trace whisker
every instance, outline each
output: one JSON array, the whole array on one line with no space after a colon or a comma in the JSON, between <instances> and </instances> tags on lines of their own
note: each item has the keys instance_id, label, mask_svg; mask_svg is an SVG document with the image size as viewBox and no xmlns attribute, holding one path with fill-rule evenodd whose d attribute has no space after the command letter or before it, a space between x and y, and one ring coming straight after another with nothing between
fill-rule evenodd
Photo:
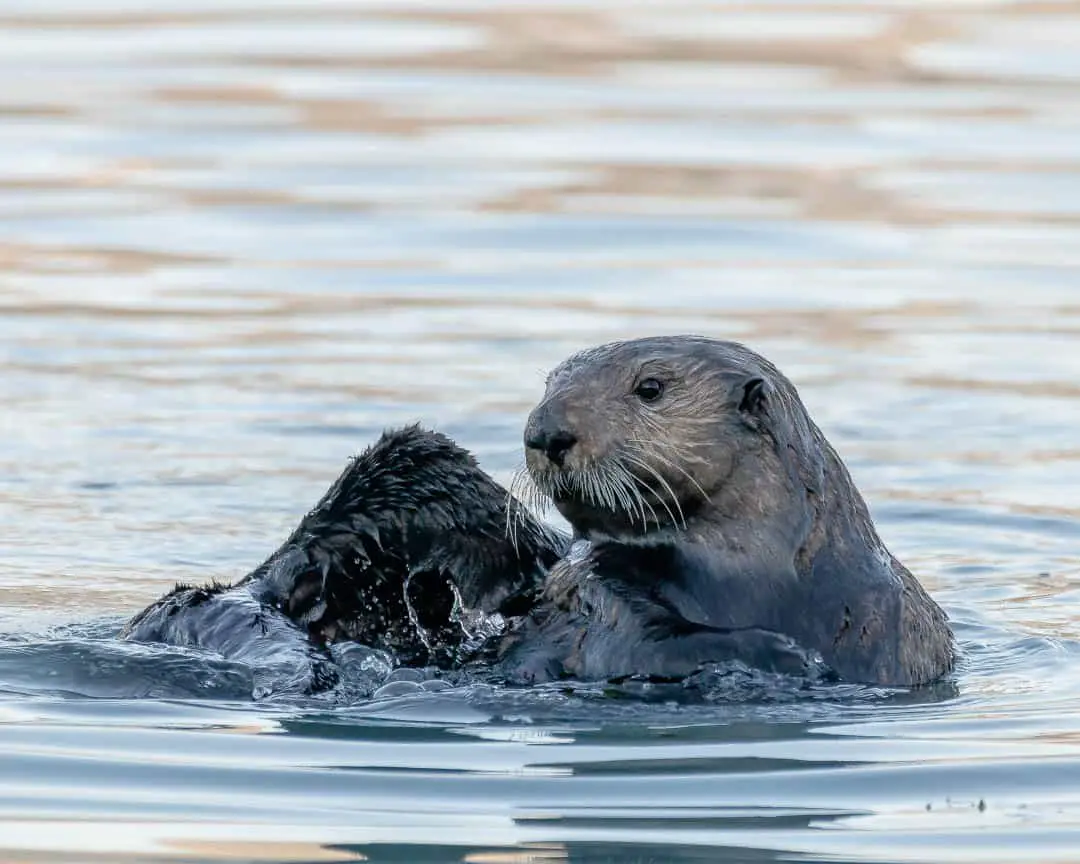
<instances>
[{"instance_id":1,"label":"whisker","mask_svg":"<svg viewBox=\"0 0 1080 864\"><path fill-rule=\"evenodd\" d=\"M538 492L523 463L522 464L515 469L507 495L506 510L507 534L516 553L518 550L518 529L525 524L530 511L534 511L533 503Z\"/></svg>"},{"instance_id":2,"label":"whisker","mask_svg":"<svg viewBox=\"0 0 1080 864\"><path fill-rule=\"evenodd\" d=\"M646 483L643 478L635 477L655 495L657 499L664 507L672 521L676 526L681 520L684 531L687 526L686 521L677 497L671 487L658 472L645 462L627 454L620 454L623 459L650 473L664 488L671 497L671 503L679 513L678 519L668 505L663 495Z\"/></svg>"},{"instance_id":3,"label":"whisker","mask_svg":"<svg viewBox=\"0 0 1080 864\"><path fill-rule=\"evenodd\" d=\"M615 462L609 461L603 467L603 472L613 496L633 526L638 514L634 508L635 502L634 489L632 485L627 486L627 473L624 467ZM644 509L641 509L642 526L646 525Z\"/></svg>"},{"instance_id":4,"label":"whisker","mask_svg":"<svg viewBox=\"0 0 1080 864\"><path fill-rule=\"evenodd\" d=\"M604 470L612 487L613 493L617 498L619 505L628 517L632 527L634 523L636 514L633 508L633 499L628 496L624 483L626 483L617 470L617 466L610 463L604 465ZM642 516L644 522L644 513Z\"/></svg>"},{"instance_id":5,"label":"whisker","mask_svg":"<svg viewBox=\"0 0 1080 864\"><path fill-rule=\"evenodd\" d=\"M602 471L594 471L595 480L598 496L606 508L613 511L616 509L615 502L610 491L609 485L606 481L606 477Z\"/></svg>"},{"instance_id":6,"label":"whisker","mask_svg":"<svg viewBox=\"0 0 1080 864\"><path fill-rule=\"evenodd\" d=\"M710 497L696 479L687 470L677 463L658 453L653 452L648 455L656 459L674 470L679 471L695 488L700 494L705 501L709 501ZM647 453L639 448L634 452L638 456L644 457Z\"/></svg>"},{"instance_id":7,"label":"whisker","mask_svg":"<svg viewBox=\"0 0 1080 864\"><path fill-rule=\"evenodd\" d=\"M631 437L625 440L629 443L645 446L637 449L643 454L648 453L652 449L665 449L675 457L683 461L705 464L710 460L703 456L688 454L687 450L698 447L708 446L708 442L681 442L677 444L664 440L654 438L650 439Z\"/></svg>"},{"instance_id":8,"label":"whisker","mask_svg":"<svg viewBox=\"0 0 1080 864\"><path fill-rule=\"evenodd\" d=\"M520 468L516 468L512 476L507 493L504 507L505 511L505 535L510 541L516 553L518 552L516 523L517 521L517 511L514 505L516 498L514 494L514 488L517 483L517 479Z\"/></svg>"},{"instance_id":9,"label":"whisker","mask_svg":"<svg viewBox=\"0 0 1080 864\"><path fill-rule=\"evenodd\" d=\"M638 480L621 462L618 467L621 483L626 492L637 505L642 519L642 534L646 533L648 520L645 511L647 507L658 527L661 523L655 510L638 488Z\"/></svg>"},{"instance_id":10,"label":"whisker","mask_svg":"<svg viewBox=\"0 0 1080 864\"><path fill-rule=\"evenodd\" d=\"M545 514L551 504L550 486L550 478L542 477L539 483L524 466L520 466L515 472L511 481L507 504L507 521L512 545L518 550L519 529L527 525L530 517L543 526Z\"/></svg>"}]
</instances>

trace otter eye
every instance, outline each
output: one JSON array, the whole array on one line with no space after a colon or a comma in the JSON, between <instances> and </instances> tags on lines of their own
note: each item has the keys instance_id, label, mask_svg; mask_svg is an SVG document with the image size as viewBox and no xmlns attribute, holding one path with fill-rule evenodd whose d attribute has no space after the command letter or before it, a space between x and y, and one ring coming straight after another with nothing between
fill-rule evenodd
<instances>
[{"instance_id":1,"label":"otter eye","mask_svg":"<svg viewBox=\"0 0 1080 864\"><path fill-rule=\"evenodd\" d=\"M643 401L648 402L652 402L656 400L663 394L664 386L662 382L654 378L648 378L641 381L635 389L634 393Z\"/></svg>"}]
</instances>

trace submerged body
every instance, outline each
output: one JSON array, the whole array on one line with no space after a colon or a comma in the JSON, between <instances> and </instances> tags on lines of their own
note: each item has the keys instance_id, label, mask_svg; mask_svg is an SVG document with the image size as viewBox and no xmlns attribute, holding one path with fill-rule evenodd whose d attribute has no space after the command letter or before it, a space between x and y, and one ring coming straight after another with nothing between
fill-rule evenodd
<instances>
[{"instance_id":1,"label":"submerged body","mask_svg":"<svg viewBox=\"0 0 1080 864\"><path fill-rule=\"evenodd\" d=\"M530 682L570 677L588 681L641 675L677 680L712 662L740 661L755 668L800 674L820 670L820 660L844 680L902 686L931 682L952 668L954 646L945 615L879 539L863 500L838 456L807 414L792 384L763 357L736 343L682 335L613 343L576 354L555 369L525 431L528 472L514 490L552 500L574 529L574 538L559 537L484 473L466 453L440 434L411 429L387 435L353 463L275 555L234 588L179 589L140 614L125 630L129 639L187 643L241 655L261 624L249 612L220 612L222 606L256 604L275 620L271 640L287 630L319 669L325 644L352 639L389 650L402 662L456 665L472 661L469 616L502 615L509 626L482 659L511 681Z\"/></svg>"}]
</instances>

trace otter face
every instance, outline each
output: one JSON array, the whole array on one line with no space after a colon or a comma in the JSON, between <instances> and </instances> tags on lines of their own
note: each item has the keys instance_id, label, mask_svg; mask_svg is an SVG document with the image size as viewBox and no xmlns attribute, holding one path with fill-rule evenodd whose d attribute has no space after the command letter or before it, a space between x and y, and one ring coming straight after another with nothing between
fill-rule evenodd
<instances>
[{"instance_id":1,"label":"otter face","mask_svg":"<svg viewBox=\"0 0 1080 864\"><path fill-rule=\"evenodd\" d=\"M649 338L608 344L575 354L550 373L544 397L529 416L524 433L527 472L540 493L549 498L580 535L628 539L686 528L696 511L713 498L740 460L763 445L762 414L769 387L767 364L758 355L734 343L689 336Z\"/></svg>"}]
</instances>

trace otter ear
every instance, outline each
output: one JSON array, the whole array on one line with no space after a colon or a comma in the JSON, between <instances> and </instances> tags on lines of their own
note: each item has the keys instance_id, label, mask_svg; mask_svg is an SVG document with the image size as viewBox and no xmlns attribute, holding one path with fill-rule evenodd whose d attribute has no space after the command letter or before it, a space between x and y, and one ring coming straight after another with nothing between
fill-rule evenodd
<instances>
[{"instance_id":1,"label":"otter ear","mask_svg":"<svg viewBox=\"0 0 1080 864\"><path fill-rule=\"evenodd\" d=\"M739 411L743 413L759 414L764 405L767 394L767 385L764 379L756 377L745 382L743 386L743 394L739 406Z\"/></svg>"}]
</instances>

